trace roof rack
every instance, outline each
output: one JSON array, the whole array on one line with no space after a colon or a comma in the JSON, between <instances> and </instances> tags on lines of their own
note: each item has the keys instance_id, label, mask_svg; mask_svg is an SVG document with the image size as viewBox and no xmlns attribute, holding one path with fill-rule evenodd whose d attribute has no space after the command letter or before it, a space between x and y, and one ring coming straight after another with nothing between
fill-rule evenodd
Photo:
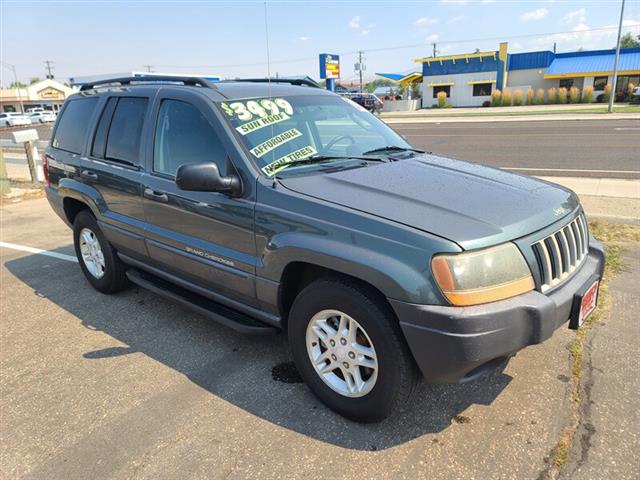
<instances>
[{"instance_id":1,"label":"roof rack","mask_svg":"<svg viewBox=\"0 0 640 480\"><path fill-rule=\"evenodd\" d=\"M107 79L86 83L81 86L80 91L90 90L100 86L108 86L116 84L123 85L130 85L131 83L144 82L180 82L187 86L199 86L205 88L216 89L215 84L202 78L194 77L187 77L164 75L144 75L146 76L123 77L121 78Z\"/></svg>"},{"instance_id":2,"label":"roof rack","mask_svg":"<svg viewBox=\"0 0 640 480\"><path fill-rule=\"evenodd\" d=\"M225 80L222 80L221 83L236 82L243 82L266 83L287 83L292 85L301 86L306 86L316 88L322 88L320 84L319 84L312 79L308 77L302 78L295 78L279 77L275 78L241 78Z\"/></svg>"}]
</instances>

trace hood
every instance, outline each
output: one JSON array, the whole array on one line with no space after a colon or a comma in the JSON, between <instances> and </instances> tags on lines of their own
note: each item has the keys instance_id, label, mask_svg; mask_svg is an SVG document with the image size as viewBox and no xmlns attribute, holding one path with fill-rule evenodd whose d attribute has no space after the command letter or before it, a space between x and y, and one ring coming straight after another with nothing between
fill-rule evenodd
<instances>
[{"instance_id":1,"label":"hood","mask_svg":"<svg viewBox=\"0 0 640 480\"><path fill-rule=\"evenodd\" d=\"M426 154L406 160L372 165L367 167L316 175L283 177L280 182L290 190L397 222L452 240L465 249L480 248L516 239L548 226L574 211L580 204L575 193L560 186L530 177L463 161Z\"/></svg>"}]
</instances>

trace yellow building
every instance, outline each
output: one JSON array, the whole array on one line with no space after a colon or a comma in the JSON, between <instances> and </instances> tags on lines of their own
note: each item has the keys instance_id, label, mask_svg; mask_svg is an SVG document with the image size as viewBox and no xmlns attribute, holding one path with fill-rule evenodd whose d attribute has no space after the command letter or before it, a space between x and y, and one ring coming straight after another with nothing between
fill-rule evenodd
<instances>
[{"instance_id":1,"label":"yellow building","mask_svg":"<svg viewBox=\"0 0 640 480\"><path fill-rule=\"evenodd\" d=\"M15 88L3 89L0 90L0 112L14 112L27 111L34 108L42 108L49 110L58 111L61 107L67 97L76 92L77 88L71 88L55 80L47 79L19 89Z\"/></svg>"}]
</instances>

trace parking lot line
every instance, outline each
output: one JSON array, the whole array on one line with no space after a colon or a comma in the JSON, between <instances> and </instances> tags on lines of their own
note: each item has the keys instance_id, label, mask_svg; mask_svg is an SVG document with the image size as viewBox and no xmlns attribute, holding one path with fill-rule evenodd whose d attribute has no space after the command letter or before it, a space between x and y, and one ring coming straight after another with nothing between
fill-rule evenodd
<instances>
[{"instance_id":1,"label":"parking lot line","mask_svg":"<svg viewBox=\"0 0 640 480\"><path fill-rule=\"evenodd\" d=\"M78 263L77 262L77 258L73 256L36 248L5 242L0 241L0 247L2 247L37 254L39 254L59 259Z\"/></svg>"}]
</instances>

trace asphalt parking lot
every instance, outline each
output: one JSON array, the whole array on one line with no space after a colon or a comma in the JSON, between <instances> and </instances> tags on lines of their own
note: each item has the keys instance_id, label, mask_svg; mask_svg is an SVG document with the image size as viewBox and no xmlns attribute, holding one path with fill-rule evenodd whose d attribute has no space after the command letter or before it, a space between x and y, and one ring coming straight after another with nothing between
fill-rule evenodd
<instances>
[{"instance_id":1,"label":"asphalt parking lot","mask_svg":"<svg viewBox=\"0 0 640 480\"><path fill-rule=\"evenodd\" d=\"M112 297L92 291L74 261L70 230L51 212L45 199L37 199L0 208L2 236L0 371L2 418L0 425L1 478L100 478L437 478L501 479L546 477L551 452L569 419L571 409L569 343L574 333L562 327L546 343L523 350L504 368L479 381L461 385L422 385L411 408L379 424L362 425L349 422L327 410L295 376L273 378L273 369L291 360L284 336L262 337L243 336L136 287ZM637 371L638 326L632 322L638 303L638 289L614 289L628 307L602 325L605 356L596 343L590 365L594 406L589 418L589 457L583 460L584 448L572 454L575 463L565 478L636 478L640 404L632 393L640 388ZM634 267L619 280L624 285L638 284L638 247L632 248ZM47 255L21 250L17 245L45 250ZM621 326L626 328L624 337L616 334ZM615 422L624 411L624 425Z\"/></svg>"}]
</instances>

